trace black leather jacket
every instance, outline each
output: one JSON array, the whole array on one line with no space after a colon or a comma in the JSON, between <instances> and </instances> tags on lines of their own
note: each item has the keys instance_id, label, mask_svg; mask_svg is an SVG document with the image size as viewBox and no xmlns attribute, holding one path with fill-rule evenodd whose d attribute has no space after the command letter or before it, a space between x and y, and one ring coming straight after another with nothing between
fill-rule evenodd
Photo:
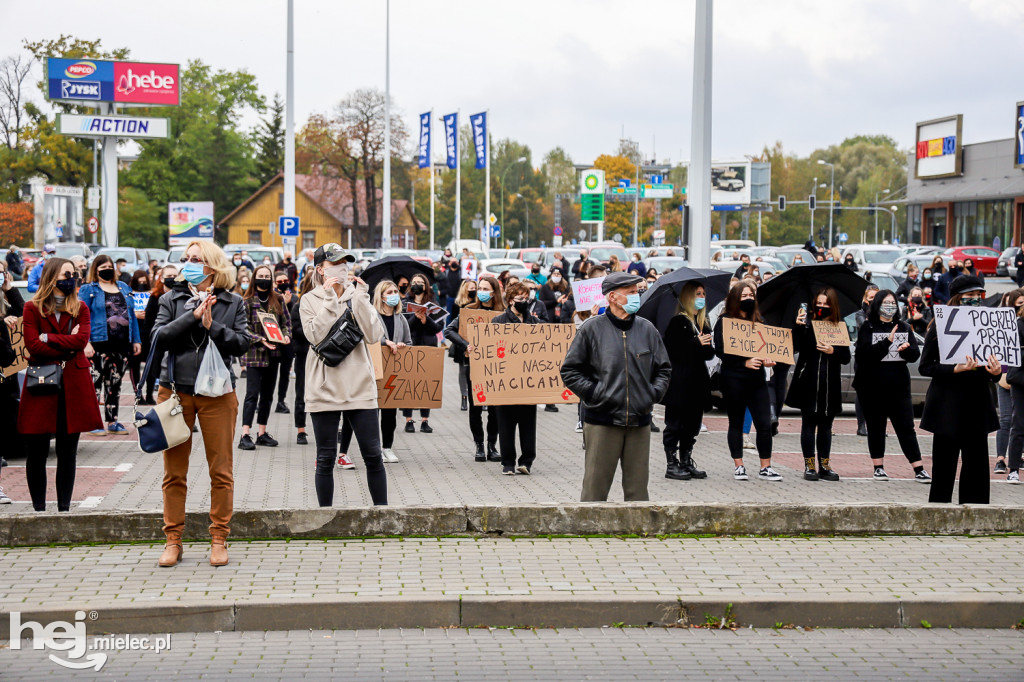
<instances>
[{"instance_id":1,"label":"black leather jacket","mask_svg":"<svg viewBox=\"0 0 1024 682\"><path fill-rule=\"evenodd\" d=\"M644 426L649 424L653 405L665 396L671 377L671 364L661 336L653 324L646 319L634 316L629 327L621 320L612 320L610 311L587 320L578 330L561 368L563 383L584 401L586 423L617 426Z\"/></svg>"},{"instance_id":2,"label":"black leather jacket","mask_svg":"<svg viewBox=\"0 0 1024 682\"><path fill-rule=\"evenodd\" d=\"M153 326L153 339L158 339L158 350L166 353L162 364L160 378L161 384L170 384L167 365L170 354L174 356L174 380L177 391L193 394L196 377L209 339L213 341L230 372L232 357L244 355L250 344L247 328L246 308L241 297L226 290L217 290L215 294L217 298L212 310L213 322L208 332L194 315L195 302L190 302L192 295L187 285L177 283L172 291L160 297L158 314ZM232 385L236 379L232 370Z\"/></svg>"}]
</instances>

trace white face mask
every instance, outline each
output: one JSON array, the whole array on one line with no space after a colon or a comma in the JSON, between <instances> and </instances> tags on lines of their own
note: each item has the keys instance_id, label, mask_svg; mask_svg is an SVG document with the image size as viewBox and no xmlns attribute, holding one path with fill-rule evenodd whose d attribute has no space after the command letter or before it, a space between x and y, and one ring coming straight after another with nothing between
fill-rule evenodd
<instances>
[{"instance_id":1,"label":"white face mask","mask_svg":"<svg viewBox=\"0 0 1024 682\"><path fill-rule=\"evenodd\" d=\"M344 264L340 264L336 265L331 265L324 267L324 274L326 278L336 277L343 286L347 282L348 266Z\"/></svg>"}]
</instances>

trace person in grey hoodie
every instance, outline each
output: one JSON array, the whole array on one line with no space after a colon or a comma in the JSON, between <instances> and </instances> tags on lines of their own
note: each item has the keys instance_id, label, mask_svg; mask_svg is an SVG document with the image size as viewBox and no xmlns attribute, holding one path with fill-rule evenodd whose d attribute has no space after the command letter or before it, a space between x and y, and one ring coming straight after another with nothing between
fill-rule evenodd
<instances>
[{"instance_id":1,"label":"person in grey hoodie","mask_svg":"<svg viewBox=\"0 0 1024 682\"><path fill-rule=\"evenodd\" d=\"M374 368L368 346L379 343L385 332L380 317L371 304L367 284L358 278L349 279L349 265L355 258L338 244L330 243L316 249L314 256L313 288L300 299L300 314L303 331L312 348L306 360L306 410L310 413L317 449L315 484L318 501L321 507L332 506L334 489L333 470L338 444L338 428L344 413L353 430L366 466L367 483L373 504L387 505L387 481L383 463L378 415L377 391ZM314 349L328 336L334 324L349 309L364 338L337 366L328 367Z\"/></svg>"}]
</instances>

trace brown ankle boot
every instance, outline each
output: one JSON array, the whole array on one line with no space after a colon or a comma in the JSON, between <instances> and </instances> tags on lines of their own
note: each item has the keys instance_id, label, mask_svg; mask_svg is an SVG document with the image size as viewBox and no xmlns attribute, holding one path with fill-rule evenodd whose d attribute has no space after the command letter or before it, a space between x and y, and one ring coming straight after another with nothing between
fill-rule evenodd
<instances>
[{"instance_id":1,"label":"brown ankle boot","mask_svg":"<svg viewBox=\"0 0 1024 682\"><path fill-rule=\"evenodd\" d=\"M183 555L183 548L180 541L168 541L158 561L159 567L173 567L180 561Z\"/></svg>"},{"instance_id":2,"label":"brown ankle boot","mask_svg":"<svg viewBox=\"0 0 1024 682\"><path fill-rule=\"evenodd\" d=\"M213 566L222 566L228 564L228 556L226 548L226 539L222 538L214 538L212 541L212 545L210 559L210 564Z\"/></svg>"}]
</instances>

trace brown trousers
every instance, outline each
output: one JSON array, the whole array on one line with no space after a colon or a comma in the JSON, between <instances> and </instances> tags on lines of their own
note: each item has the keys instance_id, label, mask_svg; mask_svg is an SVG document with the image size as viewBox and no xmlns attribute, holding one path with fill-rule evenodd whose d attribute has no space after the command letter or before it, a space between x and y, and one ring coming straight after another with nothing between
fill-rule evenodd
<instances>
[{"instance_id":1,"label":"brown trousers","mask_svg":"<svg viewBox=\"0 0 1024 682\"><path fill-rule=\"evenodd\" d=\"M229 525L233 512L233 452L235 428L238 410L238 402L235 392L217 398L179 393L186 423L191 430L198 416L205 447L211 485L210 533L213 538L226 538L230 531ZM165 473L162 486L164 506L164 531L168 541L180 541L185 523L185 510L187 490L187 476L192 445L192 436L187 441L164 452ZM158 403L168 399L171 394L169 387L160 386Z\"/></svg>"},{"instance_id":2,"label":"brown trousers","mask_svg":"<svg viewBox=\"0 0 1024 682\"><path fill-rule=\"evenodd\" d=\"M622 474L622 487L625 501L648 501L649 462L651 433L650 426L626 427L596 425L584 423L585 466L581 502L606 501L617 470L621 462Z\"/></svg>"}]
</instances>

